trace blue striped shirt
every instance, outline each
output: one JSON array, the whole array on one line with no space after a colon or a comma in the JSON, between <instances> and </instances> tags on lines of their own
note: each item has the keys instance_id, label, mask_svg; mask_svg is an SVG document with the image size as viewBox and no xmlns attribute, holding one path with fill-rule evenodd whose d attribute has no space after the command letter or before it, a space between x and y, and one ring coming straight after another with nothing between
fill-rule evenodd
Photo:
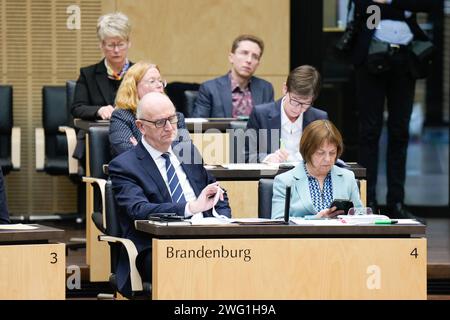
<instances>
[{"instance_id":1,"label":"blue striped shirt","mask_svg":"<svg viewBox=\"0 0 450 320\"><path fill-rule=\"evenodd\" d=\"M331 172L328 173L324 181L323 190L321 190L319 182L316 178L310 175L306 167L306 163L304 163L304 167L308 180L310 194L313 204L314 208L319 212L324 209L328 208L331 203L332 203L333 199Z\"/></svg>"}]
</instances>

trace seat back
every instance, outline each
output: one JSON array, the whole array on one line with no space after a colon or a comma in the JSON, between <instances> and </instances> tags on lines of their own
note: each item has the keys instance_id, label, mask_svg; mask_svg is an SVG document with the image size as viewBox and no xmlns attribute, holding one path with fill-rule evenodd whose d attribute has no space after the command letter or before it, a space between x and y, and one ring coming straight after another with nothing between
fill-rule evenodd
<instances>
[{"instance_id":1,"label":"seat back","mask_svg":"<svg viewBox=\"0 0 450 320\"><path fill-rule=\"evenodd\" d=\"M109 127L105 126L89 127L89 156L90 176L96 178L107 179L107 176L104 172L103 167L111 161L109 134ZM102 198L100 190L97 184L93 184L94 191L93 200L93 218L94 222L101 232L104 232L103 227L102 219L100 219L102 210Z\"/></svg>"},{"instance_id":2,"label":"seat back","mask_svg":"<svg viewBox=\"0 0 450 320\"><path fill-rule=\"evenodd\" d=\"M231 121L230 124L231 131L230 132L230 144L231 142L230 149L231 153L230 156L230 162L235 163L245 163L245 147L246 131L247 121Z\"/></svg>"},{"instance_id":3,"label":"seat back","mask_svg":"<svg viewBox=\"0 0 450 320\"><path fill-rule=\"evenodd\" d=\"M89 128L89 154L90 176L97 178L107 179L107 177L103 170L103 166L111 161L111 154L109 138L109 126L94 126Z\"/></svg>"},{"instance_id":4,"label":"seat back","mask_svg":"<svg viewBox=\"0 0 450 320\"><path fill-rule=\"evenodd\" d=\"M112 184L110 180L108 180L105 186L105 203L106 225L105 234L109 236L120 237L122 236L121 231L120 224L118 216L119 211L114 196L112 188ZM120 245L110 242L111 268L112 274L115 274L120 252ZM114 288L117 289L117 283L111 283Z\"/></svg>"},{"instance_id":5,"label":"seat back","mask_svg":"<svg viewBox=\"0 0 450 320\"><path fill-rule=\"evenodd\" d=\"M186 90L185 92L184 90L185 106L185 112L186 117L192 117L195 103L196 100L198 95L198 91L192 90Z\"/></svg>"},{"instance_id":6,"label":"seat back","mask_svg":"<svg viewBox=\"0 0 450 320\"><path fill-rule=\"evenodd\" d=\"M272 203L273 189L273 179L260 179L258 185L258 218L271 218Z\"/></svg>"},{"instance_id":7,"label":"seat back","mask_svg":"<svg viewBox=\"0 0 450 320\"><path fill-rule=\"evenodd\" d=\"M13 125L13 113L12 108L13 100L13 91L12 86L8 85L0 85L0 165L2 168L4 174L5 174L12 170L11 151L11 133Z\"/></svg>"},{"instance_id":8,"label":"seat back","mask_svg":"<svg viewBox=\"0 0 450 320\"><path fill-rule=\"evenodd\" d=\"M66 104L66 90L65 86L43 86L42 93L42 120L45 137L45 171L50 174L68 174L67 147L67 139L65 134L59 131L59 126L69 126L69 115Z\"/></svg>"},{"instance_id":9,"label":"seat back","mask_svg":"<svg viewBox=\"0 0 450 320\"><path fill-rule=\"evenodd\" d=\"M69 80L67 81L66 82L66 104L67 112L69 116L69 120L70 126L73 126L73 118L71 114L71 108L73 103L75 90L76 82L75 80Z\"/></svg>"},{"instance_id":10,"label":"seat back","mask_svg":"<svg viewBox=\"0 0 450 320\"><path fill-rule=\"evenodd\" d=\"M170 82L166 88L166 92L169 97L175 106L177 111L181 112L186 116L184 117L189 117L188 111L185 104L185 97L184 92L187 90L198 90L199 88L200 84L196 83L174 82Z\"/></svg>"}]
</instances>

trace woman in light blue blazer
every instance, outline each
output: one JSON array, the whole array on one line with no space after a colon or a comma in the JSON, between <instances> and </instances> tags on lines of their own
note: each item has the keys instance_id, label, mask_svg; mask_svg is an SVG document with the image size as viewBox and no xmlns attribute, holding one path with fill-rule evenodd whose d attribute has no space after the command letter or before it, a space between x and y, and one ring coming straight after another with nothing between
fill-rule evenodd
<instances>
[{"instance_id":1,"label":"woman in light blue blazer","mask_svg":"<svg viewBox=\"0 0 450 320\"><path fill-rule=\"evenodd\" d=\"M304 160L299 163L294 169L279 175L274 178L272 205L272 219L284 217L286 186L291 185L290 216L295 217L301 217L310 216L316 218L330 218L344 211L336 211L336 207L328 208L334 199L346 199L352 201L355 207L362 207L358 187L353 172L335 165L336 160L340 157L343 151L343 141L340 133L330 120L316 120L308 125L305 129L300 140L300 152Z\"/></svg>"}]
</instances>

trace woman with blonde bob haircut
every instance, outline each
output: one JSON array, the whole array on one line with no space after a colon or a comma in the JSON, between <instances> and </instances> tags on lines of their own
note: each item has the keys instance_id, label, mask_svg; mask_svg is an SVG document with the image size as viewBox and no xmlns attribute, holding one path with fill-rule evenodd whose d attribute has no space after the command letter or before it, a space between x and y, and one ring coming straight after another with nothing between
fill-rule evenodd
<instances>
[{"instance_id":1,"label":"woman with blonde bob haircut","mask_svg":"<svg viewBox=\"0 0 450 320\"><path fill-rule=\"evenodd\" d=\"M296 217L330 218L343 213L342 211L330 206L334 199L352 200L354 207L362 207L358 187L353 172L335 165L337 160L343 151L343 142L341 134L330 120L316 120L308 125L303 132L300 142L300 150L303 160L293 169L275 177L273 187L272 210L272 218L282 218L284 213L286 186L291 185L290 216Z\"/></svg>"},{"instance_id":2,"label":"woman with blonde bob haircut","mask_svg":"<svg viewBox=\"0 0 450 320\"><path fill-rule=\"evenodd\" d=\"M137 105L140 99L146 94L150 92L158 92L163 93L167 83L161 76L158 66L148 61L139 61L128 70L118 90L115 102L115 109L111 116L110 129L110 135L111 153L113 157L131 148L139 142L142 136L135 123ZM184 128L184 118L181 113L177 113L178 117L178 127Z\"/></svg>"}]
</instances>

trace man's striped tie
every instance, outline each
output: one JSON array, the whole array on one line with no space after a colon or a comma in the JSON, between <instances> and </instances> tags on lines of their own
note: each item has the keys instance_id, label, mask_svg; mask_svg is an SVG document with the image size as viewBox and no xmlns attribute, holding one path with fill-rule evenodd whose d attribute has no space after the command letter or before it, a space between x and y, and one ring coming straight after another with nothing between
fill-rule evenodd
<instances>
[{"instance_id":1,"label":"man's striped tie","mask_svg":"<svg viewBox=\"0 0 450 320\"><path fill-rule=\"evenodd\" d=\"M163 153L161 156L165 159L165 163L166 167L168 182L172 199L172 202L178 203L181 202L186 202L185 198L183 194L183 191L178 178L176 174L175 169L170 160L170 154L168 153Z\"/></svg>"}]
</instances>

